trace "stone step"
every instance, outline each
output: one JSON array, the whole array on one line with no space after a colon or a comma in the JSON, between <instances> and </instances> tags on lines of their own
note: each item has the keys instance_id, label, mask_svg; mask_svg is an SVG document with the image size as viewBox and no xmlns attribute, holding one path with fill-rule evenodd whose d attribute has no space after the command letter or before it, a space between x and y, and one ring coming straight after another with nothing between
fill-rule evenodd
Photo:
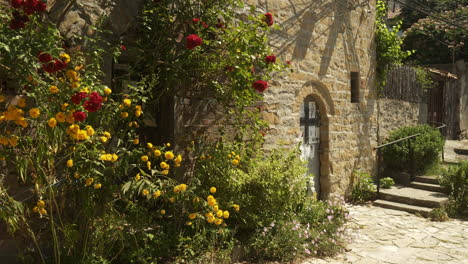
<instances>
[{"instance_id":1,"label":"stone step","mask_svg":"<svg viewBox=\"0 0 468 264\"><path fill-rule=\"evenodd\" d=\"M423 175L421 176L416 176L414 182L419 182L433 184L439 184L438 180L438 176L431 176Z\"/></svg>"},{"instance_id":2,"label":"stone step","mask_svg":"<svg viewBox=\"0 0 468 264\"><path fill-rule=\"evenodd\" d=\"M429 183L419 182L414 181L409 184L409 188L410 187L418 189L430 191L434 192L438 192L445 193L447 194L447 190L438 184L433 184Z\"/></svg>"},{"instance_id":3,"label":"stone step","mask_svg":"<svg viewBox=\"0 0 468 264\"><path fill-rule=\"evenodd\" d=\"M468 149L460 148L454 148L454 152L459 155L468 155Z\"/></svg>"},{"instance_id":4,"label":"stone step","mask_svg":"<svg viewBox=\"0 0 468 264\"><path fill-rule=\"evenodd\" d=\"M406 204L425 207L434 208L441 207L447 203L448 203L448 198L446 194L437 192L433 192L409 187L399 186L393 186L389 189L381 189L380 191L379 198L384 200Z\"/></svg>"},{"instance_id":5,"label":"stone step","mask_svg":"<svg viewBox=\"0 0 468 264\"><path fill-rule=\"evenodd\" d=\"M427 207L423 207L405 204L394 202L378 199L380 200L375 200L373 203L374 206L377 206L389 209L399 210L400 211L404 211L415 214L417 213L425 217L429 216L430 213L432 209Z\"/></svg>"}]
</instances>

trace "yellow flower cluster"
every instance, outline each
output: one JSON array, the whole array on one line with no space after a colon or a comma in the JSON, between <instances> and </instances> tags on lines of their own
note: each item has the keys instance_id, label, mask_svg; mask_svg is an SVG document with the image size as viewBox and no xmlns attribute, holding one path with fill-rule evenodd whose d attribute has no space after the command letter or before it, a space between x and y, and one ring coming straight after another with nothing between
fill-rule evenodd
<instances>
[{"instance_id":1,"label":"yellow flower cluster","mask_svg":"<svg viewBox=\"0 0 468 264\"><path fill-rule=\"evenodd\" d=\"M187 189L187 185L185 184L181 184L176 186L175 186L173 190L176 193L182 192L186 190Z\"/></svg>"},{"instance_id":2,"label":"yellow flower cluster","mask_svg":"<svg viewBox=\"0 0 468 264\"><path fill-rule=\"evenodd\" d=\"M46 215L47 215L47 210L45 208L45 202L43 200L39 200L36 204L36 205L33 209L33 211L40 214L41 216Z\"/></svg>"},{"instance_id":3,"label":"yellow flower cluster","mask_svg":"<svg viewBox=\"0 0 468 264\"><path fill-rule=\"evenodd\" d=\"M6 146L10 145L11 146L17 146L18 144L19 137L18 137L14 135L9 137L4 136L0 136L0 144Z\"/></svg>"},{"instance_id":4,"label":"yellow flower cluster","mask_svg":"<svg viewBox=\"0 0 468 264\"><path fill-rule=\"evenodd\" d=\"M13 105L9 105L7 109L0 117L0 122L3 121L14 121L14 123L23 127L27 127L28 126L28 122L26 120L24 116L24 112L23 110L18 108ZM18 102L18 106L19 106L21 99Z\"/></svg>"},{"instance_id":5,"label":"yellow flower cluster","mask_svg":"<svg viewBox=\"0 0 468 264\"><path fill-rule=\"evenodd\" d=\"M118 154L117 156L114 152L114 154L106 153L108 154L103 154L100 156L100 160L107 161L116 162L118 159Z\"/></svg>"},{"instance_id":6,"label":"yellow flower cluster","mask_svg":"<svg viewBox=\"0 0 468 264\"><path fill-rule=\"evenodd\" d=\"M215 225L219 225L223 223L223 219L227 219L230 215L229 211L224 211L220 209L216 199L211 195L210 194L207 198L207 203L211 209L211 211L205 214L205 218L208 223L214 223ZM210 192L214 193L213 190L216 191L215 189L212 189L216 187L211 187Z\"/></svg>"},{"instance_id":7,"label":"yellow flower cluster","mask_svg":"<svg viewBox=\"0 0 468 264\"><path fill-rule=\"evenodd\" d=\"M230 152L232 153L228 154L228 158L235 158L231 161L232 165L237 166L240 164L240 157L238 154L237 156L235 152Z\"/></svg>"},{"instance_id":8,"label":"yellow flower cluster","mask_svg":"<svg viewBox=\"0 0 468 264\"><path fill-rule=\"evenodd\" d=\"M81 79L80 78L77 72L73 70L67 70L66 72L66 76L68 79L70 83L70 87L72 88L76 88L80 87L80 83L79 83Z\"/></svg>"},{"instance_id":9,"label":"yellow flower cluster","mask_svg":"<svg viewBox=\"0 0 468 264\"><path fill-rule=\"evenodd\" d=\"M87 126L85 129L85 130L80 129L80 126L76 124L73 124L68 127L66 132L70 137L71 138L75 140L88 140L90 136L91 136L94 134L94 130L91 126Z\"/></svg>"}]
</instances>

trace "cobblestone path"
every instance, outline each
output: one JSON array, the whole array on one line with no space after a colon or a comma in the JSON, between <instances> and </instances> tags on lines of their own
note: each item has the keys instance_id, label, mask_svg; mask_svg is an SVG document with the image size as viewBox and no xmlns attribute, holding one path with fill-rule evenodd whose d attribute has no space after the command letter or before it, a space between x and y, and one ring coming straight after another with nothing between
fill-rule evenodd
<instances>
[{"instance_id":1,"label":"cobblestone path","mask_svg":"<svg viewBox=\"0 0 468 264\"><path fill-rule=\"evenodd\" d=\"M446 222L435 222L404 212L370 206L351 206L349 210L352 217L350 225L353 229L353 241L349 244L346 252L333 258L323 259L305 259L301 264L349 263L357 264L391 263L398 264L442 264L446 263L455 264L468 264L468 221L456 220L450 220Z\"/></svg>"}]
</instances>

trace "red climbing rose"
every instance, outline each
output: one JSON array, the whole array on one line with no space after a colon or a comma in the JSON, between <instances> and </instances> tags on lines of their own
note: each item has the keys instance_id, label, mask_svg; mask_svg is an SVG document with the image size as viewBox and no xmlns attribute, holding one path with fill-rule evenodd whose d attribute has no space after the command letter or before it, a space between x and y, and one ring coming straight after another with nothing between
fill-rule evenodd
<instances>
[{"instance_id":1,"label":"red climbing rose","mask_svg":"<svg viewBox=\"0 0 468 264\"><path fill-rule=\"evenodd\" d=\"M264 14L265 18L264 18L266 23L267 23L268 26L272 26L274 22L273 17L274 16L270 13L268 13Z\"/></svg>"},{"instance_id":2,"label":"red climbing rose","mask_svg":"<svg viewBox=\"0 0 468 264\"><path fill-rule=\"evenodd\" d=\"M260 80L258 80L254 82L252 86L253 86L253 88L259 92L264 92L268 87L268 83L266 81Z\"/></svg>"},{"instance_id":3,"label":"red climbing rose","mask_svg":"<svg viewBox=\"0 0 468 264\"><path fill-rule=\"evenodd\" d=\"M202 40L198 35L194 34L190 35L186 38L186 48L191 50L198 46L200 46L202 44Z\"/></svg>"}]
</instances>

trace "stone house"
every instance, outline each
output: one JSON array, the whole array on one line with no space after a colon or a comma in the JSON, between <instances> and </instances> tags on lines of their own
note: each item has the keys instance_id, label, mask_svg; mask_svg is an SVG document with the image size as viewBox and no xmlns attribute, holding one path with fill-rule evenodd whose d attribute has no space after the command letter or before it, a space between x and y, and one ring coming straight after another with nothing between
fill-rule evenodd
<instances>
[{"instance_id":1,"label":"stone house","mask_svg":"<svg viewBox=\"0 0 468 264\"><path fill-rule=\"evenodd\" d=\"M263 117L271 124L266 136L265 148L272 148L279 145L294 147L301 145L303 156L308 162L309 171L314 175L314 188L324 199L331 193L343 194L349 191L353 172L357 171L373 173L375 165L374 148L378 140L377 105L375 87L375 48L374 37L375 1L355 0L321 0L315 1L293 0L247 0L247 4L254 4L260 12L272 12L276 24L280 25L280 30L274 30L270 38L275 53L283 60L291 61L292 73L287 76L275 79L271 81L262 103ZM73 44L74 37L89 33L90 25L95 24L103 14L109 16L111 30L118 35L131 38L139 7L143 1L105 1L78 0L73 2L57 1L48 1L50 18L56 22L63 35ZM170 126L174 132L165 138L177 138L181 135L201 133L209 133L212 121L220 117L207 108L206 101L187 98L167 98L165 127ZM115 65L109 62L103 66L108 74L107 82L112 85L112 76L117 71L122 70L122 65ZM159 131L160 136L165 131Z\"/></svg>"}]
</instances>

